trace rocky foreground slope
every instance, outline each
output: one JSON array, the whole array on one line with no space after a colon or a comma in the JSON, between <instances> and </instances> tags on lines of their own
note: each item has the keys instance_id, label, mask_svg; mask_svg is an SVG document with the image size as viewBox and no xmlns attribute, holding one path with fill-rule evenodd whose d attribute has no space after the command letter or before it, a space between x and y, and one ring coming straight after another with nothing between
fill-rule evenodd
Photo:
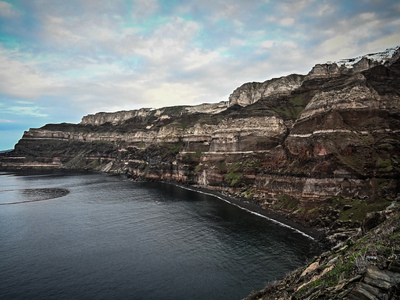
<instances>
[{"instance_id":1,"label":"rocky foreground slope","mask_svg":"<svg viewBox=\"0 0 400 300\"><path fill-rule=\"evenodd\" d=\"M381 299L400 299L400 216L399 211L390 209L384 212L368 214L361 230L349 239L337 245L330 250L315 258L313 262L288 274L284 279L269 283L264 290L253 293L244 300L297 299L307 299L311 300L320 299L376 300Z\"/></svg>"},{"instance_id":2,"label":"rocky foreground slope","mask_svg":"<svg viewBox=\"0 0 400 300\"><path fill-rule=\"evenodd\" d=\"M247 83L235 90L227 102L197 106L181 106L98 114L85 116L80 124L50 124L26 132L13 151L0 155L0 169L31 168L57 168L95 170L113 173L126 174L131 177L152 180L165 180L211 189L239 197L244 201L252 202L263 208L283 212L291 219L308 226L321 228L327 231L332 242L345 241L358 231L367 213L381 210L400 201L400 51L398 47L385 52L337 62L317 65L306 75L294 74L260 83Z\"/></svg>"}]
</instances>

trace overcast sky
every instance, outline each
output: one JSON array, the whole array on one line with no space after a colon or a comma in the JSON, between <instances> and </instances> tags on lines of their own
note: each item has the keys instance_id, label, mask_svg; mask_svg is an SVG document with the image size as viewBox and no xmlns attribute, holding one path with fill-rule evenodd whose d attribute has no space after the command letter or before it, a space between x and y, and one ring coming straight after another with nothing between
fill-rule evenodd
<instances>
[{"instance_id":1,"label":"overcast sky","mask_svg":"<svg viewBox=\"0 0 400 300\"><path fill-rule=\"evenodd\" d=\"M366 1L348 0L321 1L315 0L280 1L266 0L57 0L0 0L0 149L11 149L25 131L32 127L40 127L48 123L79 122L84 115L91 113L177 105L189 105L226 101L235 88L246 82L265 80L294 73L307 74L314 64L362 55L400 45L400 2L385 0Z\"/></svg>"}]
</instances>

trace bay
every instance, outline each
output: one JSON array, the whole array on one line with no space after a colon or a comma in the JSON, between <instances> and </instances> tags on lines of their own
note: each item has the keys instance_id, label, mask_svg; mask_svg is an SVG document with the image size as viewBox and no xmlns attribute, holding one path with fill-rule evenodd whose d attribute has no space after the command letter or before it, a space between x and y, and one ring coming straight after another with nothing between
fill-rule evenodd
<instances>
[{"instance_id":1,"label":"bay","mask_svg":"<svg viewBox=\"0 0 400 300\"><path fill-rule=\"evenodd\" d=\"M0 299L242 299L254 290L262 289L268 281L278 279L304 263L320 251L318 244L300 233L238 208L215 197L169 184L156 182L134 182L122 176L111 176L103 174L59 172L23 173L1 172L0 180Z\"/></svg>"}]
</instances>

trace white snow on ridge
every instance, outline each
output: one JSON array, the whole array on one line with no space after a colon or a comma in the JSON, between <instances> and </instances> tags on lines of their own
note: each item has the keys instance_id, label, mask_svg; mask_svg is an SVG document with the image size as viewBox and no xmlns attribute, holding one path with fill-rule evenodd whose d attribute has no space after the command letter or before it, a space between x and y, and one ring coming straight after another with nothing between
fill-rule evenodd
<instances>
[{"instance_id":1,"label":"white snow on ridge","mask_svg":"<svg viewBox=\"0 0 400 300\"><path fill-rule=\"evenodd\" d=\"M334 62L328 62L328 64L335 64L335 63L339 66L343 65L348 68L352 68L354 64L358 63L361 59L365 57L365 58L379 62L383 64L393 56L396 51L400 48L400 46L393 48L389 48L382 52L368 54L366 55L355 57L357 58L344 59Z\"/></svg>"}]
</instances>

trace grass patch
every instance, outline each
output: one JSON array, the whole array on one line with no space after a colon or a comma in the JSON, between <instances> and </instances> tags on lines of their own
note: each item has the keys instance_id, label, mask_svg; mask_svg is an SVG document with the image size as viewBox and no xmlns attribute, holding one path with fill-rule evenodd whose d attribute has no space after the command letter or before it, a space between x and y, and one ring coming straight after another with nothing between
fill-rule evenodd
<instances>
[{"instance_id":1,"label":"grass patch","mask_svg":"<svg viewBox=\"0 0 400 300\"><path fill-rule=\"evenodd\" d=\"M387 200L381 198L375 201L355 199L347 199L340 197L331 197L332 204L335 208L340 210L341 212L338 219L342 221L346 221L350 220L357 221L361 223L364 219L367 213L375 211L379 211L384 209L389 206L391 202ZM348 209L344 209L346 205Z\"/></svg>"},{"instance_id":2,"label":"grass patch","mask_svg":"<svg viewBox=\"0 0 400 300\"><path fill-rule=\"evenodd\" d=\"M345 156L338 154L337 156L341 162L345 165L349 167L355 171L360 174L362 174L364 173L363 166L365 162L364 161L364 160L356 156Z\"/></svg>"},{"instance_id":3,"label":"grass patch","mask_svg":"<svg viewBox=\"0 0 400 300\"><path fill-rule=\"evenodd\" d=\"M379 158L377 164L378 162L378 167L380 172L389 172L393 170L392 164L390 159L387 159Z\"/></svg>"},{"instance_id":4,"label":"grass patch","mask_svg":"<svg viewBox=\"0 0 400 300\"><path fill-rule=\"evenodd\" d=\"M278 209L290 210L293 210L297 208L299 203L299 200L286 194L279 194L275 196L278 200L278 202L272 206L275 208Z\"/></svg>"},{"instance_id":5,"label":"grass patch","mask_svg":"<svg viewBox=\"0 0 400 300\"><path fill-rule=\"evenodd\" d=\"M271 109L276 112L279 116L286 118L293 119L297 119L300 115L301 113L304 109L304 107L299 106L296 106L292 107L283 107L285 108L276 107Z\"/></svg>"},{"instance_id":6,"label":"grass patch","mask_svg":"<svg viewBox=\"0 0 400 300\"><path fill-rule=\"evenodd\" d=\"M226 173L227 171L227 166L225 161L221 162L220 162L216 164L217 169L222 173Z\"/></svg>"},{"instance_id":7,"label":"grass patch","mask_svg":"<svg viewBox=\"0 0 400 300\"><path fill-rule=\"evenodd\" d=\"M225 181L229 183L231 185L229 186L234 186L238 184L243 177L243 173L228 173L225 178Z\"/></svg>"}]
</instances>

